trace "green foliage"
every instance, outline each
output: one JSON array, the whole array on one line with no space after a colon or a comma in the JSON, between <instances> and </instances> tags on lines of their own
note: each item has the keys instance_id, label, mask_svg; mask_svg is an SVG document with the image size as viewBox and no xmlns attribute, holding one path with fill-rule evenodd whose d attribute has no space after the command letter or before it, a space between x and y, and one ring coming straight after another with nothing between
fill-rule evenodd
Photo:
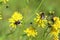
<instances>
[{"instance_id":1,"label":"green foliage","mask_svg":"<svg viewBox=\"0 0 60 40\"><path fill-rule=\"evenodd\" d=\"M35 18L36 15L35 16L36 12L40 12L41 11L46 13L46 15L48 14L49 11L55 11L55 13L57 16L60 16L60 6L59 5L60 5L60 0L10 0L5 4L3 2L1 2L1 0L0 0L0 11L1 13L0 14L2 15L3 19L0 21L0 40L52 40L52 36L49 33L50 30L48 30L48 31L46 30L48 28L42 29L42 28L37 28L37 26L33 24L31 25L35 27L37 31L39 32L37 37L34 38L29 38L29 37L23 35L24 33L23 30L30 26L30 22L34 22L34 19L33 18ZM24 18L23 20L22 26L17 26L17 27L15 31L8 35L7 34L11 32L9 31L9 23L8 20L11 16L13 14L14 11L20 11L22 14ZM44 34L46 34L44 35ZM8 6L8 7L7 6ZM47 32L46 31L47 31Z\"/></svg>"}]
</instances>

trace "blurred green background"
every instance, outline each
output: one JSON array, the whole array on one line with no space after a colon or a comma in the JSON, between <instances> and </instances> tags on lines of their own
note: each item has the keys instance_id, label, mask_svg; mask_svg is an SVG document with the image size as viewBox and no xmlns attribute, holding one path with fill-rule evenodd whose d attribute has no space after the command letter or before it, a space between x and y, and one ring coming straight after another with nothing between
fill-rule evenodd
<instances>
[{"instance_id":1,"label":"blurred green background","mask_svg":"<svg viewBox=\"0 0 60 40\"><path fill-rule=\"evenodd\" d=\"M38 30L38 36L36 38L31 38L31 39L29 39L27 36L22 36L24 33L23 31L25 29L28 27L31 26L30 24L30 22L34 22L34 19L36 16L35 14L36 14L36 12L40 12L41 11L46 13L46 16L48 14L49 11L55 11L56 16L59 16L60 17L60 0L10 0L5 4L1 2L1 0L0 0L0 13L2 15L2 17L4 19L0 20L0 40L52 40L52 38L50 37L50 35L47 36L47 37L43 36L44 32L45 29L42 29L42 28L37 28L37 26L33 24L32 24L32 26L35 26L37 31ZM10 35L6 36L7 33L9 33L9 22L8 22L8 19L9 19L15 11L18 11L21 12L21 14L23 15L24 18L23 18L23 20L22 19L23 23L22 23L22 26L17 26L17 28L16 29L15 32L14 32L11 34ZM43 37L42 39L41 37ZM7 6L8 6L8 7ZM7 8L6 8L7 7Z\"/></svg>"}]
</instances>

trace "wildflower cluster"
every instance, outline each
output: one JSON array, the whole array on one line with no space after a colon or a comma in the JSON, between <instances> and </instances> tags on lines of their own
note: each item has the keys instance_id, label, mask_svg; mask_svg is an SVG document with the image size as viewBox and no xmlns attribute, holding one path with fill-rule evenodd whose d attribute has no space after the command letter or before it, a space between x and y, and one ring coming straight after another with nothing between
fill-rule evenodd
<instances>
[{"instance_id":1,"label":"wildflower cluster","mask_svg":"<svg viewBox=\"0 0 60 40\"><path fill-rule=\"evenodd\" d=\"M60 24L60 20L59 17L53 17L54 24L53 22L52 27L51 34L53 34L54 38L54 40L58 40L59 39L58 35L59 35Z\"/></svg>"},{"instance_id":2,"label":"wildflower cluster","mask_svg":"<svg viewBox=\"0 0 60 40\"><path fill-rule=\"evenodd\" d=\"M56 7L59 6L57 5L58 3L56 2L54 5L54 3L56 0L54 2L49 0L49 1L47 0L47 2L43 0L23 0L23 1L22 0L0 0L0 10L4 16L3 17L4 17L3 23L0 24L1 25L2 24L2 27L0 27L0 28L3 28L2 30L0 30L1 33L0 34L2 34L2 35L0 35L0 40L3 40L3 38L6 40L5 38L8 38L7 40L9 39L9 40L48 40L49 39L49 40L60 40L60 38L59 38L60 35L59 34L60 34L60 18L59 17L55 15L55 12L54 11L50 11L45 13L45 12L38 12L42 10L44 11L45 10L45 11L52 10L55 8L57 9ZM6 25L3 25L7 21L6 19L8 18L8 23L9 23L9 25L8 28L7 27L3 27L3 26L7 26L7 22ZM10 13L11 17L9 18L9 17L7 17L8 16L9 12L14 11L14 12L12 13L12 15ZM3 19L2 17L2 15L0 15L0 20ZM51 37L52 34L52 38L50 39L50 38L47 38L48 36ZM36 13L36 16L35 15L32 15L32 13ZM6 15L4 15L5 12L6 11L7 14ZM21 23L23 27L19 27L19 26L21 26ZM14 36L14 38L10 38L10 37L13 37ZM7 18L5 19L5 16L7 17ZM29 18L31 18L31 20L29 20ZM22 13L20 13L20 10ZM27 21L25 19L28 19ZM10 35L10 34L13 34L13 35ZM22 2L24 2L23 4ZM43 2L45 2L44 4ZM44 8L43 6L45 6ZM54 7L55 5L56 7ZM15 12L14 10L16 10ZM30 23L30 25L28 23ZM6 30L4 28L6 28ZM7 31L6 33L5 31ZM37 39L35 39L36 37ZM27 16L30 16L30 17ZM35 18L32 17L35 17ZM19 2L21 2L19 3ZM51 4L50 3L51 2ZM49 3L47 4L47 3ZM47 7L47 6L49 6ZM15 9L13 10L13 9ZM24 13L22 14L22 13ZM28 14L26 15L26 14ZM25 15L23 16L23 15ZM23 19L23 18L25 18ZM34 19L32 20L32 19ZM17 27L18 26L18 28ZM8 29L8 28L10 28ZM22 32L24 32L22 33ZM17 34L19 34L17 35ZM16 38L14 39L14 38ZM25 38L27 38L25 39ZM58 0L59 1L59 0ZM36 1L36 2L35 1ZM38 1L39 1L39 2ZM38 2L38 3L37 2ZM21 4L20 3L21 3ZM33 4L32 4L33 3ZM57 4L56 3L57 3ZM32 4L32 5L31 4ZM36 4L36 5L35 4ZM49 4L50 4L50 5ZM51 4L52 4L52 5ZM55 4L56 4L56 5ZM56 5L57 5L57 6ZM34 6L35 6L35 7ZM33 7L34 7L34 8ZM42 8L43 8L43 9ZM39 10L40 9L40 10ZM45 10L46 9L46 10ZM36 13L37 12L37 13ZM31 13L31 14L30 14ZM7 16L6 15L7 15ZM3 29L4 29L4 30ZM5 33L4 33L5 32ZM16 35L15 34L16 34ZM9 35L10 35L10 36ZM10 38L10 39L9 38ZM28 39L27 39L28 38ZM46 39L45 39L46 38Z\"/></svg>"},{"instance_id":3,"label":"wildflower cluster","mask_svg":"<svg viewBox=\"0 0 60 40\"><path fill-rule=\"evenodd\" d=\"M53 40L59 40L59 35L58 37L59 33L60 25L60 21L59 17L54 16L54 12L49 11L51 12L49 12L50 14L47 18L46 20L46 16L43 14L45 13L37 14L37 17L34 19L36 24L41 27L44 28L47 26L48 26L48 28L51 28L50 33L52 33L50 34L54 36ZM49 19L50 17L50 21ZM48 24L49 25L47 25L47 24ZM49 27L49 26L50 26L51 27Z\"/></svg>"},{"instance_id":4,"label":"wildflower cluster","mask_svg":"<svg viewBox=\"0 0 60 40\"><path fill-rule=\"evenodd\" d=\"M54 36L53 39L54 40L59 40L59 36L58 36L60 32L59 33L60 29L60 21L59 17L51 15L53 16L50 17L49 15L48 17L44 14L46 13L41 12L39 15L38 13L36 14L37 16L34 20L34 21L36 24L37 26L38 24L38 27L44 28L48 27L47 28L51 29L49 33ZM10 25L8 25L12 28L16 29L16 26L21 24L23 17L21 13L17 11L15 11L11 17L10 19L9 17L9 21ZM23 31L28 37L32 37L30 36L35 37L39 34L38 33L37 30L32 26L30 26L30 27ZM1 17L0 17L1 20L3 18ZM48 18L49 16L50 18L51 19ZM32 24L31 22L30 24ZM0 14L0 16L1 16L1 15ZM49 19L49 20L48 21L48 19ZM49 26L50 26L50 27L49 28Z\"/></svg>"}]
</instances>

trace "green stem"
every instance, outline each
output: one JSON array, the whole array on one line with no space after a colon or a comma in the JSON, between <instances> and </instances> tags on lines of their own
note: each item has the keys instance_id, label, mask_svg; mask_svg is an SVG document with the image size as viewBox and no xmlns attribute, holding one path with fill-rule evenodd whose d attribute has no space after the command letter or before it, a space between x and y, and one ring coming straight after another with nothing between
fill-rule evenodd
<instances>
[{"instance_id":1,"label":"green stem","mask_svg":"<svg viewBox=\"0 0 60 40\"><path fill-rule=\"evenodd\" d=\"M37 12L39 8L40 8L44 1L44 0L41 1L41 2L35 11L36 12Z\"/></svg>"},{"instance_id":2,"label":"green stem","mask_svg":"<svg viewBox=\"0 0 60 40\"><path fill-rule=\"evenodd\" d=\"M48 28L48 26L43 33L42 37L40 38L44 40L45 33L47 32Z\"/></svg>"},{"instance_id":3,"label":"green stem","mask_svg":"<svg viewBox=\"0 0 60 40\"><path fill-rule=\"evenodd\" d=\"M42 0L38 7L37 8L34 13L36 13L39 9L43 3L45 1L43 0ZM35 14L34 14L27 20L25 21L29 22L27 21L32 18Z\"/></svg>"}]
</instances>

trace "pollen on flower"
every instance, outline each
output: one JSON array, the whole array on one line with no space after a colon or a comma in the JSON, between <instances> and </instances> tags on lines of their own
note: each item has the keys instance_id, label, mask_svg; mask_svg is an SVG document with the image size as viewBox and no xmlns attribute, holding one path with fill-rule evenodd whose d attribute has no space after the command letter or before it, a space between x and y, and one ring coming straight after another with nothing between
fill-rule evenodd
<instances>
[{"instance_id":1,"label":"pollen on flower","mask_svg":"<svg viewBox=\"0 0 60 40\"><path fill-rule=\"evenodd\" d=\"M16 11L16 13L15 11L9 20L10 24L9 26L13 27L11 28L16 28L16 25L20 24L23 18L22 14L21 13Z\"/></svg>"},{"instance_id":2,"label":"pollen on flower","mask_svg":"<svg viewBox=\"0 0 60 40\"><path fill-rule=\"evenodd\" d=\"M28 38L30 36L35 37L37 35L37 31L32 27L31 27L29 28L28 28L25 30L23 31L27 34Z\"/></svg>"}]
</instances>

